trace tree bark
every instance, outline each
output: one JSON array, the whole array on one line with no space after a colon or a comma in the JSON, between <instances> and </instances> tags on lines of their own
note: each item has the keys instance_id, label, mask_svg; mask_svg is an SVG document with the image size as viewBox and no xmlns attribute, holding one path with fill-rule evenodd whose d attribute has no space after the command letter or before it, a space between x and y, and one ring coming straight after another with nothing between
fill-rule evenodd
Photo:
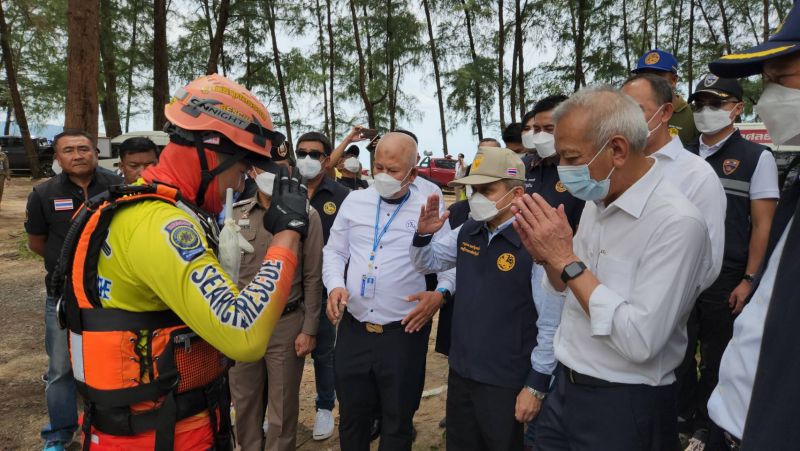
<instances>
[{"instance_id":1,"label":"tree bark","mask_svg":"<svg viewBox=\"0 0 800 451\"><path fill-rule=\"evenodd\" d=\"M510 92L510 107L511 121L516 123L517 101L517 70L518 46L516 32L512 49L512 62L511 69Z\"/></svg>"},{"instance_id":2,"label":"tree bark","mask_svg":"<svg viewBox=\"0 0 800 451\"><path fill-rule=\"evenodd\" d=\"M575 53L574 91L578 91L581 87L585 86L585 78L583 64L583 55L585 48L585 26L586 14L585 0L577 0L577 9L573 15L573 21Z\"/></svg>"},{"instance_id":3,"label":"tree bark","mask_svg":"<svg viewBox=\"0 0 800 451\"><path fill-rule=\"evenodd\" d=\"M472 24L472 19L467 5L465 0L460 0L462 6L465 14L469 45L471 57L473 64L473 75L472 79L474 87L475 109L475 122L479 140L483 139L482 119L481 108L480 78L477 77L478 65L478 59L473 35Z\"/></svg>"},{"instance_id":4,"label":"tree bark","mask_svg":"<svg viewBox=\"0 0 800 451\"><path fill-rule=\"evenodd\" d=\"M518 66L517 74L518 90L518 102L520 114L520 118L522 118L526 112L526 104L524 61L523 43L522 22L522 8L520 4L520 0L515 0L515 18L516 22L515 29L515 41L518 48L517 62Z\"/></svg>"},{"instance_id":5,"label":"tree bark","mask_svg":"<svg viewBox=\"0 0 800 451\"><path fill-rule=\"evenodd\" d=\"M325 58L326 56L324 38L324 29L322 19L322 10L320 0L315 0L315 14L317 22L318 32L319 60L323 70L325 69ZM335 140L335 137L331 133L330 128L329 111L328 96L326 79L324 77L322 81L324 119L324 134L331 140Z\"/></svg>"},{"instance_id":6,"label":"tree bark","mask_svg":"<svg viewBox=\"0 0 800 451\"><path fill-rule=\"evenodd\" d=\"M630 51L629 36L628 23L627 0L622 0L623 37L623 41L625 56L626 67L627 73L631 73Z\"/></svg>"},{"instance_id":7,"label":"tree bark","mask_svg":"<svg viewBox=\"0 0 800 451\"><path fill-rule=\"evenodd\" d=\"M397 126L396 112L397 102L396 97L397 93L394 88L396 73L396 63L392 48L393 44L392 0L386 0L386 37L385 48L387 64L387 74L386 87L388 95L388 105L390 125L390 130L395 130Z\"/></svg>"},{"instance_id":8,"label":"tree bark","mask_svg":"<svg viewBox=\"0 0 800 451\"><path fill-rule=\"evenodd\" d=\"M698 0L697 3L700 9L702 15L706 24L713 41L716 48L720 48L719 40L709 19L703 6L703 0Z\"/></svg>"},{"instance_id":9,"label":"tree bark","mask_svg":"<svg viewBox=\"0 0 800 451\"><path fill-rule=\"evenodd\" d=\"M645 0L645 2L643 14L642 37L639 54L641 55L650 48L649 43L648 32L649 14L650 0Z\"/></svg>"},{"instance_id":10,"label":"tree bark","mask_svg":"<svg viewBox=\"0 0 800 451\"><path fill-rule=\"evenodd\" d=\"M725 49L728 54L732 53L731 40L727 14L725 9L725 5L723 4L722 0L718 0L718 4L720 12L722 22L722 26L723 36L725 40Z\"/></svg>"},{"instance_id":11,"label":"tree bark","mask_svg":"<svg viewBox=\"0 0 800 451\"><path fill-rule=\"evenodd\" d=\"M80 129L95 137L98 131L98 109L99 32L99 0L69 0L68 6L67 83L65 121L65 128Z\"/></svg>"},{"instance_id":12,"label":"tree bark","mask_svg":"<svg viewBox=\"0 0 800 451\"><path fill-rule=\"evenodd\" d=\"M218 72L218 64L222 51L224 39L224 32L228 22L230 10L230 0L221 0L219 7L219 12L217 16L216 29L214 36L210 43L210 49L209 58L206 69L207 76Z\"/></svg>"},{"instance_id":13,"label":"tree bark","mask_svg":"<svg viewBox=\"0 0 800 451\"><path fill-rule=\"evenodd\" d=\"M292 138L291 123L289 107L287 92L283 77L281 66L280 54L277 43L275 27L275 17L274 2L270 1L266 6L268 10L268 25L272 42L273 56L279 88L280 95L283 112L284 125L286 132L286 138L293 147L294 143Z\"/></svg>"},{"instance_id":14,"label":"tree bark","mask_svg":"<svg viewBox=\"0 0 800 451\"><path fill-rule=\"evenodd\" d=\"M119 99L117 91L116 49L114 44L113 21L113 14L111 0L100 0L100 48L105 85L103 103L103 118L107 137L113 138L122 134L121 124L119 110Z\"/></svg>"},{"instance_id":15,"label":"tree bark","mask_svg":"<svg viewBox=\"0 0 800 451\"><path fill-rule=\"evenodd\" d=\"M336 122L335 101L334 82L335 60L334 33L333 35L331 4L331 0L326 0L326 14L327 18L326 22L328 35L328 63L330 116L330 134L331 140L336 141Z\"/></svg>"},{"instance_id":16,"label":"tree bark","mask_svg":"<svg viewBox=\"0 0 800 451\"><path fill-rule=\"evenodd\" d=\"M162 130L167 120L164 112L165 106L168 102L169 96L168 67L168 62L167 41L166 32L167 0L154 0L154 26L153 49L153 89L152 93L153 101L153 130Z\"/></svg>"},{"instance_id":17,"label":"tree bark","mask_svg":"<svg viewBox=\"0 0 800 451\"><path fill-rule=\"evenodd\" d=\"M0 0L0 46L7 79L7 83L17 123L31 170L32 178L36 179L41 178L42 174L37 153L32 140L29 129L17 83L17 74L10 42L10 31L6 22L3 1ZM6 123L6 130L5 134L9 134L9 118L7 114ZM96 132L96 119L95 121L95 134Z\"/></svg>"},{"instance_id":18,"label":"tree bark","mask_svg":"<svg viewBox=\"0 0 800 451\"><path fill-rule=\"evenodd\" d=\"M691 97L694 82L693 79L693 48L694 38L695 16L695 0L689 0L690 4L689 11L689 28L688 49L687 54L688 58L688 69L687 73L688 79L688 93Z\"/></svg>"},{"instance_id":19,"label":"tree bark","mask_svg":"<svg viewBox=\"0 0 800 451\"><path fill-rule=\"evenodd\" d=\"M763 0L763 41L767 41L769 38L769 0Z\"/></svg>"},{"instance_id":20,"label":"tree bark","mask_svg":"<svg viewBox=\"0 0 800 451\"><path fill-rule=\"evenodd\" d=\"M439 109L440 127L442 138L444 156L448 155L447 135L445 118L445 114L443 94L441 84L438 52L431 18L429 0L422 0L426 18L429 42L434 71L434 76L436 85L438 105Z\"/></svg>"},{"instance_id":21,"label":"tree bark","mask_svg":"<svg viewBox=\"0 0 800 451\"><path fill-rule=\"evenodd\" d=\"M500 125L501 129L505 129L506 125L505 120L504 97L505 84L504 83L504 46L505 40L504 25L504 19L503 12L504 4L503 0L498 0L498 45L497 49L498 69L498 77L497 81L498 87L498 101Z\"/></svg>"},{"instance_id":22,"label":"tree bark","mask_svg":"<svg viewBox=\"0 0 800 451\"><path fill-rule=\"evenodd\" d=\"M127 87L126 100L125 127L125 133L129 132L130 119L131 113L131 105L133 90L133 72L135 64L134 57L136 50L139 13L138 4L138 0L134 0L133 9L135 11L132 29L132 36L130 45L128 51L128 64L126 80Z\"/></svg>"},{"instance_id":23,"label":"tree bark","mask_svg":"<svg viewBox=\"0 0 800 451\"><path fill-rule=\"evenodd\" d=\"M374 129L376 125L374 107L369 97L367 89L366 70L366 64L364 57L364 52L361 44L357 17L354 0L349 1L355 44L358 58L358 75L359 93L364 104L365 112L367 113L368 127Z\"/></svg>"}]
</instances>

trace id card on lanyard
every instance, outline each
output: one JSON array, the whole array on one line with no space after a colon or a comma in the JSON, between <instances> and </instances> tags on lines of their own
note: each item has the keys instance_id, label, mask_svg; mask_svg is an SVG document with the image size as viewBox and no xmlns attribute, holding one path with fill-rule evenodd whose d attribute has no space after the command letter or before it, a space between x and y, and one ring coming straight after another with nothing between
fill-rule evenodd
<instances>
[{"instance_id":1,"label":"id card on lanyard","mask_svg":"<svg viewBox=\"0 0 800 451\"><path fill-rule=\"evenodd\" d=\"M360 296L367 299L372 299L375 295L377 280L376 276L373 270L374 268L376 253L383 237L399 212L410 196L410 190L396 208L383 228L379 230L380 214L380 209L382 200L380 196L376 210L376 218L375 222L373 244L369 259L367 271L361 278Z\"/></svg>"}]
</instances>

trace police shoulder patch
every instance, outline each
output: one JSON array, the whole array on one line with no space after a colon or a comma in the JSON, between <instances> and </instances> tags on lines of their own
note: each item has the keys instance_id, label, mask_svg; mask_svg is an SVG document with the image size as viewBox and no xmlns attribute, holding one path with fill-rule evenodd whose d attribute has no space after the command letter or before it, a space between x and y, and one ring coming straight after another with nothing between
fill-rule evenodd
<instances>
[{"instance_id":1,"label":"police shoulder patch","mask_svg":"<svg viewBox=\"0 0 800 451\"><path fill-rule=\"evenodd\" d=\"M337 211L337 207L335 203L331 201L327 201L323 206L323 212L328 215L332 215L333 214Z\"/></svg>"},{"instance_id":2,"label":"police shoulder patch","mask_svg":"<svg viewBox=\"0 0 800 451\"><path fill-rule=\"evenodd\" d=\"M735 159L726 159L723 163L723 168L722 168L725 175L730 175L737 169L740 164L740 161Z\"/></svg>"},{"instance_id":3,"label":"police shoulder patch","mask_svg":"<svg viewBox=\"0 0 800 451\"><path fill-rule=\"evenodd\" d=\"M164 227L167 235L169 244L174 248L182 259L188 262L193 260L205 252L205 250L200 236L194 227L189 221L182 219L178 219L172 221Z\"/></svg>"}]
</instances>

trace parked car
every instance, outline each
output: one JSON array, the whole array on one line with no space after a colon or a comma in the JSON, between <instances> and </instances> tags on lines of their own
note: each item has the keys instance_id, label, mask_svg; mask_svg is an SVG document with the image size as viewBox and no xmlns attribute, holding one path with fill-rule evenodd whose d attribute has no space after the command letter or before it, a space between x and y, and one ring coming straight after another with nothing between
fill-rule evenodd
<instances>
[{"instance_id":1,"label":"parked car","mask_svg":"<svg viewBox=\"0 0 800 451\"><path fill-rule=\"evenodd\" d=\"M30 173L30 162L24 148L21 136L12 136L6 135L0 137L0 147L8 155L10 166L12 173ZM36 152L39 157L39 164L46 176L52 175L53 147L47 139L42 137L32 137Z\"/></svg>"},{"instance_id":2,"label":"parked car","mask_svg":"<svg viewBox=\"0 0 800 451\"><path fill-rule=\"evenodd\" d=\"M447 187L447 184L452 181L455 177L456 160L448 156L441 158L434 158L430 156L425 156L419 163L417 168L418 175L436 184L441 187Z\"/></svg>"}]
</instances>

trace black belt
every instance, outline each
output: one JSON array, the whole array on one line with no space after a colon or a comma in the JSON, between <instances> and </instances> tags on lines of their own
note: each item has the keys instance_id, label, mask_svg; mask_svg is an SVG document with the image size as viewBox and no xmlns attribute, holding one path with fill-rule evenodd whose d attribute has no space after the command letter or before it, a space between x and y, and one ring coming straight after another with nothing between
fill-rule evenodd
<instances>
[{"instance_id":1,"label":"black belt","mask_svg":"<svg viewBox=\"0 0 800 451\"><path fill-rule=\"evenodd\" d=\"M349 312L345 311L345 315L352 321L365 329L369 333L381 334L390 331L403 328L405 326L399 321L393 322L382 325L368 322L361 322L354 318Z\"/></svg>"},{"instance_id":2,"label":"black belt","mask_svg":"<svg viewBox=\"0 0 800 451\"><path fill-rule=\"evenodd\" d=\"M293 312L300 308L301 303L298 299L298 301L294 301L286 304L284 309L282 313L282 316Z\"/></svg>"},{"instance_id":3,"label":"black belt","mask_svg":"<svg viewBox=\"0 0 800 451\"><path fill-rule=\"evenodd\" d=\"M579 373L564 365L563 368L567 380L574 384L588 386L605 388L616 387L631 386L635 384L627 384L608 381Z\"/></svg>"}]
</instances>

